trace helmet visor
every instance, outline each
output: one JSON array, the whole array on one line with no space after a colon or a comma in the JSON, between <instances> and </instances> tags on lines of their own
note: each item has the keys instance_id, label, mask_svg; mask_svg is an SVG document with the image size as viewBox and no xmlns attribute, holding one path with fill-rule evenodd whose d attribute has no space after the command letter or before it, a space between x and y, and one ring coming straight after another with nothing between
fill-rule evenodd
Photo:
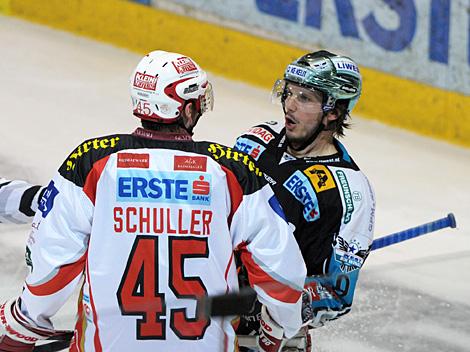
<instances>
[{"instance_id":1,"label":"helmet visor","mask_svg":"<svg viewBox=\"0 0 470 352\"><path fill-rule=\"evenodd\" d=\"M273 103L289 104L294 103L297 109L308 112L316 112L322 110L323 94L322 92L311 87L305 87L300 84L289 82L285 80L277 80L273 88L271 98Z\"/></svg>"},{"instance_id":2,"label":"helmet visor","mask_svg":"<svg viewBox=\"0 0 470 352\"><path fill-rule=\"evenodd\" d=\"M271 103L281 105L282 103L282 98L286 84L286 81L283 79L277 79L272 89L271 96Z\"/></svg>"}]
</instances>

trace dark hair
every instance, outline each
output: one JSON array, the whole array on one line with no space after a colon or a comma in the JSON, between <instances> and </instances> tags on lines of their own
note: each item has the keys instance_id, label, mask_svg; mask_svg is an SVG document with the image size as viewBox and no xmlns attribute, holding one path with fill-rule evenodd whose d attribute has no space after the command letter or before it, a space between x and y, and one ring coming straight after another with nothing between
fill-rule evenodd
<instances>
[{"instance_id":1,"label":"dark hair","mask_svg":"<svg viewBox=\"0 0 470 352\"><path fill-rule=\"evenodd\" d=\"M183 113L179 117L175 122L169 124L167 123L161 123L142 119L141 122L143 128L149 130L165 132L181 132L181 129L187 130L185 126L185 118ZM184 102L183 111L186 107L187 104L191 103L191 109L192 113L196 112L195 104L195 100L194 99L188 100ZM192 131L187 131L190 132Z\"/></svg>"},{"instance_id":2,"label":"dark hair","mask_svg":"<svg viewBox=\"0 0 470 352\"><path fill-rule=\"evenodd\" d=\"M181 127L181 125L179 122L180 118L177 122L169 124L165 123L160 123L152 121L144 120L142 118L141 123L143 128L149 130L167 132L176 132L180 131Z\"/></svg>"},{"instance_id":3,"label":"dark hair","mask_svg":"<svg viewBox=\"0 0 470 352\"><path fill-rule=\"evenodd\" d=\"M345 122L350 117L349 113L347 109L348 105L348 100L337 100L335 104L335 108L333 110L336 114L339 117L329 125L329 130L333 130L336 137L344 137L345 135L344 130L350 128L352 124Z\"/></svg>"}]
</instances>

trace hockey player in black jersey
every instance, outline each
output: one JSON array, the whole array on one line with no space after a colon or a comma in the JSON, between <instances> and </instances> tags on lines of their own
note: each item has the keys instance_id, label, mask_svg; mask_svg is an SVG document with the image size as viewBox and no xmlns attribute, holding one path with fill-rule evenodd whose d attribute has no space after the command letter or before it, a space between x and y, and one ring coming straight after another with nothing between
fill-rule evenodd
<instances>
[{"instance_id":1,"label":"hockey player in black jersey","mask_svg":"<svg viewBox=\"0 0 470 352\"><path fill-rule=\"evenodd\" d=\"M302 56L287 66L283 79L276 81L272 92L273 100L281 102L284 118L283 122L270 121L253 127L236 139L236 148L252 156L271 185L281 204L288 220L295 229L294 234L302 252L308 273L304 294L305 312L305 331L294 345L301 351L310 351L312 345L311 330L350 311L359 271L368 255L373 238L375 203L374 192L366 177L337 138L344 136L344 130L349 127L347 120L361 93L362 78L358 66L352 59L322 50ZM252 316L241 317L238 334L252 334L257 328L257 316L255 311Z\"/></svg>"}]
</instances>

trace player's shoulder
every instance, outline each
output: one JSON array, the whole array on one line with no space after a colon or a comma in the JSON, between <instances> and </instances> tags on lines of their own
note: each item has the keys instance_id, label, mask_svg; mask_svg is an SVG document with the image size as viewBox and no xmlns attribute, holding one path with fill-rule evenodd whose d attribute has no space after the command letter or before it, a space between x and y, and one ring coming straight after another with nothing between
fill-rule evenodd
<instances>
[{"instance_id":1,"label":"player's shoulder","mask_svg":"<svg viewBox=\"0 0 470 352\"><path fill-rule=\"evenodd\" d=\"M263 174L251 157L247 155L247 154L235 149L218 143L212 142L207 142L207 152L210 157L222 166L227 168L231 170L249 173L251 173L258 177L262 177Z\"/></svg>"},{"instance_id":2,"label":"player's shoulder","mask_svg":"<svg viewBox=\"0 0 470 352\"><path fill-rule=\"evenodd\" d=\"M275 121L269 121L254 126L250 128L238 137L235 143L235 148L249 155L255 160L259 160L260 156L268 149L270 150L274 148L278 145L284 134L285 129L282 123Z\"/></svg>"},{"instance_id":3,"label":"player's shoulder","mask_svg":"<svg viewBox=\"0 0 470 352\"><path fill-rule=\"evenodd\" d=\"M253 159L247 154L233 148L214 142L203 142L204 150L199 152L206 154L218 164L224 171L232 174L241 185L245 193L251 193L264 186L265 182L262 172Z\"/></svg>"},{"instance_id":4,"label":"player's shoulder","mask_svg":"<svg viewBox=\"0 0 470 352\"><path fill-rule=\"evenodd\" d=\"M82 186L88 174L91 170L96 162L108 156L121 150L129 148L132 144L134 137L128 134L115 134L111 135L90 138L82 142L72 150L59 169L59 173L64 177L72 181L78 185Z\"/></svg>"},{"instance_id":5,"label":"player's shoulder","mask_svg":"<svg viewBox=\"0 0 470 352\"><path fill-rule=\"evenodd\" d=\"M276 121L268 121L251 127L243 133L243 136L250 136L256 139L265 144L267 144L280 135L281 135L284 129L284 124L280 122Z\"/></svg>"}]
</instances>

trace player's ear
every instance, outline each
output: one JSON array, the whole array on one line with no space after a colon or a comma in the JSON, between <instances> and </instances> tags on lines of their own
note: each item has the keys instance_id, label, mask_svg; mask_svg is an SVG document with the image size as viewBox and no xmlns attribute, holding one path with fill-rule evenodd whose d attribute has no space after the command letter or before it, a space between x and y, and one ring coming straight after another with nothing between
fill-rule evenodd
<instances>
[{"instance_id":1,"label":"player's ear","mask_svg":"<svg viewBox=\"0 0 470 352\"><path fill-rule=\"evenodd\" d=\"M326 114L323 119L323 122L327 128L328 130L328 125L329 127L334 121L338 120L339 116L339 112L337 108L335 108L326 113Z\"/></svg>"},{"instance_id":2,"label":"player's ear","mask_svg":"<svg viewBox=\"0 0 470 352\"><path fill-rule=\"evenodd\" d=\"M188 101L185 105L183 111L185 122L186 127L190 127L194 125L197 121L197 115L196 106L194 101Z\"/></svg>"}]
</instances>

